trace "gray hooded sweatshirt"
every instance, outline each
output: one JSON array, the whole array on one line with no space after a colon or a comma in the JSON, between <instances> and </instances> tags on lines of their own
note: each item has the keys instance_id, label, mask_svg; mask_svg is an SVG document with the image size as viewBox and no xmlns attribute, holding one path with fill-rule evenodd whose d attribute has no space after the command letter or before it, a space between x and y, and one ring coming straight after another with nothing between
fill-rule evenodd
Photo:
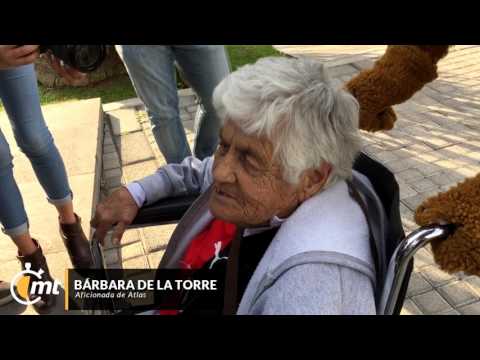
<instances>
[{"instance_id":1,"label":"gray hooded sweatshirt","mask_svg":"<svg viewBox=\"0 0 480 360\"><path fill-rule=\"evenodd\" d=\"M278 315L375 314L375 268L370 250L368 225L358 204L350 197L347 185L343 180L317 194L300 205L290 217L283 221L272 221L272 225L280 227L253 274L243 295L237 313L243 315ZM126 186L138 202L147 205L168 197L202 193L199 198L181 220L172 236L160 266L167 268L178 267L178 262L189 243L214 218L207 207L208 191L213 182L212 170L213 156L202 161L190 156L180 164L170 164L161 168L154 174ZM362 174L354 172L354 176L361 177L364 183L370 183ZM247 229L245 235L259 231L259 229Z\"/></svg>"}]
</instances>

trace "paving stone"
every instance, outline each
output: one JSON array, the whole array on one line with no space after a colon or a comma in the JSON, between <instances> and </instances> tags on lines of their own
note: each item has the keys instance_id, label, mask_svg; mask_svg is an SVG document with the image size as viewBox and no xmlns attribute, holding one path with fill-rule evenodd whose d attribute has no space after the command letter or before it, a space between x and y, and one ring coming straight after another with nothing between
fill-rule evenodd
<instances>
[{"instance_id":1,"label":"paving stone","mask_svg":"<svg viewBox=\"0 0 480 360\"><path fill-rule=\"evenodd\" d=\"M159 251L152 253L149 254L148 257L150 265L151 268L154 269L158 268L160 262L165 252L166 251L163 250Z\"/></svg>"},{"instance_id":2,"label":"paving stone","mask_svg":"<svg viewBox=\"0 0 480 360\"><path fill-rule=\"evenodd\" d=\"M118 156L116 152L111 152L113 153L105 154L104 152L103 159L103 168L104 170L108 170L121 167L120 166L120 164Z\"/></svg>"},{"instance_id":3,"label":"paving stone","mask_svg":"<svg viewBox=\"0 0 480 360\"><path fill-rule=\"evenodd\" d=\"M119 168L113 168L115 169L105 170L104 173L104 177L105 179L114 178L120 178L122 175L122 170Z\"/></svg>"},{"instance_id":4,"label":"paving stone","mask_svg":"<svg viewBox=\"0 0 480 360\"><path fill-rule=\"evenodd\" d=\"M438 189L434 189L436 190L432 190L420 193L418 195L411 197L406 198L401 200L407 207L413 211L415 211L418 206L426 199L437 194L438 193Z\"/></svg>"},{"instance_id":5,"label":"paving stone","mask_svg":"<svg viewBox=\"0 0 480 360\"><path fill-rule=\"evenodd\" d=\"M406 218L402 218L402 224L405 230L406 234L408 234L416 230L418 227L415 222L411 219Z\"/></svg>"},{"instance_id":6,"label":"paving stone","mask_svg":"<svg viewBox=\"0 0 480 360\"><path fill-rule=\"evenodd\" d=\"M123 108L135 108L140 106L143 107L144 105L142 101L138 98L134 97L136 98L125 99L127 100L122 100L105 104L102 105L103 111L107 113L116 110Z\"/></svg>"},{"instance_id":7,"label":"paving stone","mask_svg":"<svg viewBox=\"0 0 480 360\"><path fill-rule=\"evenodd\" d=\"M424 161L428 163L432 163L447 159L446 156L439 153L435 151L431 151L423 153L418 151L415 155L416 158Z\"/></svg>"},{"instance_id":8,"label":"paving stone","mask_svg":"<svg viewBox=\"0 0 480 360\"><path fill-rule=\"evenodd\" d=\"M436 315L461 315L457 310L453 309L449 309L449 310L435 314Z\"/></svg>"},{"instance_id":9,"label":"paving stone","mask_svg":"<svg viewBox=\"0 0 480 360\"><path fill-rule=\"evenodd\" d=\"M468 284L462 281L457 281L452 283L438 288L437 291L455 308L460 306L471 302L475 300L480 300L479 296L475 292Z\"/></svg>"},{"instance_id":10,"label":"paving stone","mask_svg":"<svg viewBox=\"0 0 480 360\"><path fill-rule=\"evenodd\" d=\"M423 192L435 189L437 188L437 185L429 179L426 178L415 182L413 182L409 185L418 192Z\"/></svg>"},{"instance_id":11,"label":"paving stone","mask_svg":"<svg viewBox=\"0 0 480 360\"><path fill-rule=\"evenodd\" d=\"M130 165L124 166L123 171L124 175L128 182L134 181L153 174L158 168L154 160L146 161Z\"/></svg>"},{"instance_id":12,"label":"paving stone","mask_svg":"<svg viewBox=\"0 0 480 360\"><path fill-rule=\"evenodd\" d=\"M454 159L454 161L461 167L477 166L480 164L478 160L471 158L472 157L462 155Z\"/></svg>"},{"instance_id":13,"label":"paving stone","mask_svg":"<svg viewBox=\"0 0 480 360\"><path fill-rule=\"evenodd\" d=\"M408 216L413 217L413 213L412 210L411 210L402 203L400 203L400 213L402 217L404 216Z\"/></svg>"},{"instance_id":14,"label":"paving stone","mask_svg":"<svg viewBox=\"0 0 480 360\"><path fill-rule=\"evenodd\" d=\"M128 244L136 243L141 241L140 233L138 232L141 230L137 229L129 229L125 231L122 237L120 246L122 246Z\"/></svg>"},{"instance_id":15,"label":"paving stone","mask_svg":"<svg viewBox=\"0 0 480 360\"><path fill-rule=\"evenodd\" d=\"M463 144L461 145L455 145L445 148L447 150L453 153L461 155L466 155L471 150L466 147L463 146Z\"/></svg>"},{"instance_id":16,"label":"paving stone","mask_svg":"<svg viewBox=\"0 0 480 360\"><path fill-rule=\"evenodd\" d=\"M409 159L401 159L389 162L389 163L385 165L395 173L412 168L414 168L417 166L421 165L422 163L417 160L412 158L407 158Z\"/></svg>"},{"instance_id":17,"label":"paving stone","mask_svg":"<svg viewBox=\"0 0 480 360\"><path fill-rule=\"evenodd\" d=\"M424 248L418 250L414 257L414 263L416 268L421 269L427 266L435 264L433 256Z\"/></svg>"},{"instance_id":18,"label":"paving stone","mask_svg":"<svg viewBox=\"0 0 480 360\"><path fill-rule=\"evenodd\" d=\"M147 256L138 256L140 257L130 259L123 261L123 268L126 269L148 269L149 267L148 261L146 257Z\"/></svg>"},{"instance_id":19,"label":"paving stone","mask_svg":"<svg viewBox=\"0 0 480 360\"><path fill-rule=\"evenodd\" d=\"M468 157L479 162L480 162L480 151L475 151L477 152L471 152L467 154Z\"/></svg>"},{"instance_id":20,"label":"paving stone","mask_svg":"<svg viewBox=\"0 0 480 360\"><path fill-rule=\"evenodd\" d=\"M117 144L120 150L120 160L123 165L128 165L134 163L151 159L154 159L154 155L152 149L143 132L136 132L117 137L116 140Z\"/></svg>"},{"instance_id":21,"label":"paving stone","mask_svg":"<svg viewBox=\"0 0 480 360\"><path fill-rule=\"evenodd\" d=\"M330 67L328 68L328 72L331 77L340 77L342 76L355 74L358 70L356 69L351 65L341 65L343 66Z\"/></svg>"},{"instance_id":22,"label":"paving stone","mask_svg":"<svg viewBox=\"0 0 480 360\"><path fill-rule=\"evenodd\" d=\"M462 175L467 178L476 176L478 173L477 171L467 167L463 168L459 168L455 170L457 174Z\"/></svg>"},{"instance_id":23,"label":"paving stone","mask_svg":"<svg viewBox=\"0 0 480 360\"><path fill-rule=\"evenodd\" d=\"M110 145L104 145L103 153L105 154L109 154L117 151L116 150L114 143L113 145L113 143Z\"/></svg>"},{"instance_id":24,"label":"paving stone","mask_svg":"<svg viewBox=\"0 0 480 360\"><path fill-rule=\"evenodd\" d=\"M418 169L412 168L413 169L408 169L400 172L396 174L396 178L401 179L408 183L409 183L423 179L425 177Z\"/></svg>"},{"instance_id":25,"label":"paving stone","mask_svg":"<svg viewBox=\"0 0 480 360\"><path fill-rule=\"evenodd\" d=\"M391 151L383 151L374 154L375 158L379 160L381 163L385 163L400 159Z\"/></svg>"},{"instance_id":26,"label":"paving stone","mask_svg":"<svg viewBox=\"0 0 480 360\"><path fill-rule=\"evenodd\" d=\"M405 148L405 150L414 154L417 156L423 154L429 154L434 153L432 150L432 148L426 144L425 144L421 142L417 142L419 143L412 144Z\"/></svg>"},{"instance_id":27,"label":"paving stone","mask_svg":"<svg viewBox=\"0 0 480 360\"><path fill-rule=\"evenodd\" d=\"M412 300L408 299L406 300L405 300L400 314L403 315L423 315L422 311L418 308L418 307Z\"/></svg>"},{"instance_id":28,"label":"paving stone","mask_svg":"<svg viewBox=\"0 0 480 360\"><path fill-rule=\"evenodd\" d=\"M374 154L379 152L384 151L384 148L378 144L374 143L372 144L368 144L370 145L365 146L363 150L368 153L370 154Z\"/></svg>"},{"instance_id":29,"label":"paving stone","mask_svg":"<svg viewBox=\"0 0 480 360\"><path fill-rule=\"evenodd\" d=\"M453 281L457 278L439 269L438 267L434 266L429 266L424 268L420 269L420 271L425 279L429 281L435 288L444 285Z\"/></svg>"},{"instance_id":30,"label":"paving stone","mask_svg":"<svg viewBox=\"0 0 480 360\"><path fill-rule=\"evenodd\" d=\"M172 224L170 225L165 225L159 226L149 227L142 229L144 238L145 249L147 253L155 252L161 250L165 250L172 234L177 224Z\"/></svg>"},{"instance_id":31,"label":"paving stone","mask_svg":"<svg viewBox=\"0 0 480 360\"><path fill-rule=\"evenodd\" d=\"M474 303L460 307L458 309L459 312L464 315L480 315L480 301Z\"/></svg>"},{"instance_id":32,"label":"paving stone","mask_svg":"<svg viewBox=\"0 0 480 360\"><path fill-rule=\"evenodd\" d=\"M120 244L112 244L111 239L112 231L109 231L109 232L105 238L105 243L104 248L109 249L109 248L113 248L117 249L121 247L129 244L138 243L141 241L140 236L138 232L140 230L136 229L127 229L124 233L121 240Z\"/></svg>"},{"instance_id":33,"label":"paving stone","mask_svg":"<svg viewBox=\"0 0 480 360\"><path fill-rule=\"evenodd\" d=\"M423 138L422 137L422 141L435 150L438 149L440 149L451 144L451 141L449 141L436 137L430 135Z\"/></svg>"},{"instance_id":34,"label":"paving stone","mask_svg":"<svg viewBox=\"0 0 480 360\"><path fill-rule=\"evenodd\" d=\"M428 177L428 179L434 183L439 186L451 185L456 183L457 181L455 177L450 173L450 171L442 171L440 172L435 174Z\"/></svg>"},{"instance_id":35,"label":"paving stone","mask_svg":"<svg viewBox=\"0 0 480 360\"><path fill-rule=\"evenodd\" d=\"M447 303L447 301L440 296L434 289L429 292L415 296L411 298L413 301L424 314L429 315L442 312L454 309Z\"/></svg>"},{"instance_id":36,"label":"paving stone","mask_svg":"<svg viewBox=\"0 0 480 360\"><path fill-rule=\"evenodd\" d=\"M480 295L480 277L476 276L469 276L464 279L464 281L468 283L476 293L479 297Z\"/></svg>"},{"instance_id":37,"label":"paving stone","mask_svg":"<svg viewBox=\"0 0 480 360\"><path fill-rule=\"evenodd\" d=\"M115 177L104 178L105 186L105 188L109 190L111 189L115 189L122 185L122 177L120 176L113 176ZM104 175L105 177L105 174Z\"/></svg>"},{"instance_id":38,"label":"paving stone","mask_svg":"<svg viewBox=\"0 0 480 360\"><path fill-rule=\"evenodd\" d=\"M104 140L103 142L104 146L109 146L114 145L113 140L110 134L104 136Z\"/></svg>"},{"instance_id":39,"label":"paving stone","mask_svg":"<svg viewBox=\"0 0 480 360\"><path fill-rule=\"evenodd\" d=\"M423 174L423 175L428 176L432 175L441 171L442 169L443 168L434 163L422 163L415 168Z\"/></svg>"},{"instance_id":40,"label":"paving stone","mask_svg":"<svg viewBox=\"0 0 480 360\"><path fill-rule=\"evenodd\" d=\"M143 246L141 242L137 242L135 243L123 245L120 249L120 257L124 260L126 260L144 255L144 253Z\"/></svg>"},{"instance_id":41,"label":"paving stone","mask_svg":"<svg viewBox=\"0 0 480 360\"><path fill-rule=\"evenodd\" d=\"M399 182L400 194L400 199L408 198L409 197L414 196L419 193L417 193L412 187L406 184L400 184Z\"/></svg>"},{"instance_id":42,"label":"paving stone","mask_svg":"<svg viewBox=\"0 0 480 360\"><path fill-rule=\"evenodd\" d=\"M434 163L444 169L455 169L461 166L454 161L449 159L447 160L436 161L438 162Z\"/></svg>"},{"instance_id":43,"label":"paving stone","mask_svg":"<svg viewBox=\"0 0 480 360\"><path fill-rule=\"evenodd\" d=\"M419 294L427 292L433 289L433 287L422 277L420 273L413 272L410 278L409 285L407 292L407 297L411 297Z\"/></svg>"},{"instance_id":44,"label":"paving stone","mask_svg":"<svg viewBox=\"0 0 480 360\"><path fill-rule=\"evenodd\" d=\"M135 108L126 108L112 111L108 113L112 127L113 135L117 136L128 133L142 130L136 116Z\"/></svg>"}]
</instances>

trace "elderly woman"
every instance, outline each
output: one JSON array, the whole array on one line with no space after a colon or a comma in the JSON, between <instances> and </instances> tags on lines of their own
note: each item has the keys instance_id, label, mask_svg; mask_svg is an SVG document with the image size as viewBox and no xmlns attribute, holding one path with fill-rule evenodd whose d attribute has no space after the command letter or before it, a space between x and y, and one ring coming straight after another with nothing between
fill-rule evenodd
<instances>
[{"instance_id":1,"label":"elderly woman","mask_svg":"<svg viewBox=\"0 0 480 360\"><path fill-rule=\"evenodd\" d=\"M199 193L200 197L184 216L173 234L159 267L219 270L228 273L230 251L237 251L238 273L233 289L227 277L226 291L238 292L234 310L237 314L375 314L375 268L370 251L368 225L359 205L350 197L346 181L352 176L352 165L360 147L358 128L358 103L345 90L335 90L326 75L322 64L311 60L276 57L260 59L255 65L246 65L223 80L214 91L214 106L223 123L220 133L220 144L214 156L203 160L188 157L180 164L168 164L154 174L119 189L98 206L92 225L97 228L97 238L102 241L110 227L117 223L113 235L114 241L120 241L124 229L134 218L139 208L167 197ZM221 312L224 304L218 303Z\"/></svg>"}]
</instances>

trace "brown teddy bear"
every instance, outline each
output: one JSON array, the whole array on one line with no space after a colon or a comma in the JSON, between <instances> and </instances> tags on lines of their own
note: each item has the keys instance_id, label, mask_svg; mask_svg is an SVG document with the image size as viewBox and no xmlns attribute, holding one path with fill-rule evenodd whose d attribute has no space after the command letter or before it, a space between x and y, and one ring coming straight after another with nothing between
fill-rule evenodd
<instances>
[{"instance_id":1,"label":"brown teddy bear","mask_svg":"<svg viewBox=\"0 0 480 360\"><path fill-rule=\"evenodd\" d=\"M385 54L375 63L373 68L364 71L347 83L346 88L356 97L360 104L360 128L370 132L393 129L396 119L396 115L391 106L405 102L421 89L426 84L433 81L437 78L437 63L448 54L449 45L396 45L387 47ZM415 215L415 221L422 226L443 221L457 225L457 229L454 234L444 241L432 243L432 249L436 263L445 271L450 273L462 271L468 274L480 275L480 173L476 177L463 181L447 191L425 200L417 209Z\"/></svg>"}]
</instances>

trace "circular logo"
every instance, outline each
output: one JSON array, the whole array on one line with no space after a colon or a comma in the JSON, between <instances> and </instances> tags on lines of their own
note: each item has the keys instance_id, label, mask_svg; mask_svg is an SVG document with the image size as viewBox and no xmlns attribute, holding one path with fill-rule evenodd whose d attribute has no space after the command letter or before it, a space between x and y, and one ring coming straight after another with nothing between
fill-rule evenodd
<instances>
[{"instance_id":1,"label":"circular logo","mask_svg":"<svg viewBox=\"0 0 480 360\"><path fill-rule=\"evenodd\" d=\"M41 298L37 297L33 300L29 300L29 292L31 280L31 276L33 276L39 280L41 280L44 272L41 268L38 272L31 270L31 263L25 263L25 270L21 271L15 276L11 282L10 289L12 296L15 300L21 304L26 305L31 305L41 300ZM15 289L15 284L16 286L16 292Z\"/></svg>"}]
</instances>

